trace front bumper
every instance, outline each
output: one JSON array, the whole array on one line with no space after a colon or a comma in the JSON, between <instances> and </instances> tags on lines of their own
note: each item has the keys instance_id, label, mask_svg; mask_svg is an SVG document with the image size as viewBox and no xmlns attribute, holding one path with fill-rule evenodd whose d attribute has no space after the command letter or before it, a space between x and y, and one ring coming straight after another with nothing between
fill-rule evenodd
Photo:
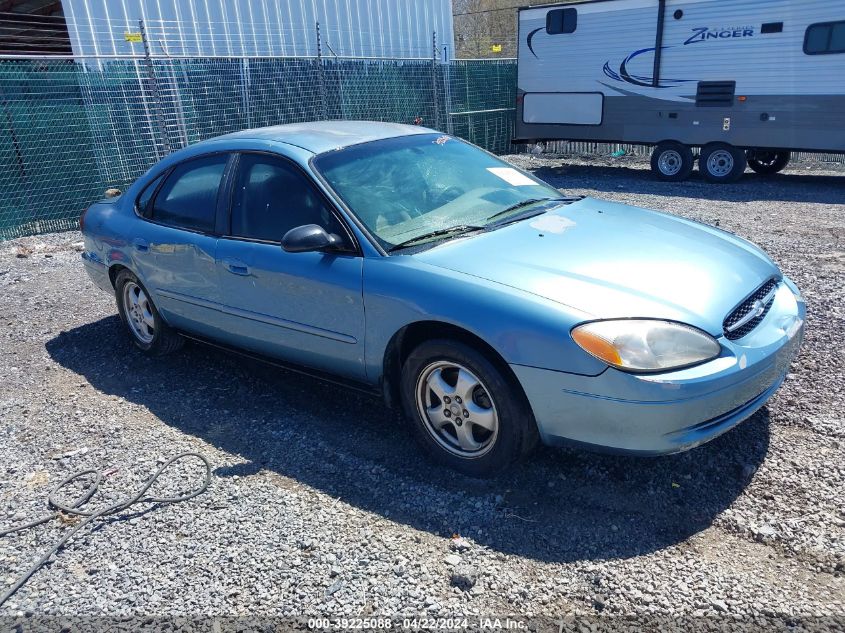
<instances>
[{"instance_id":1,"label":"front bumper","mask_svg":"<svg viewBox=\"0 0 845 633\"><path fill-rule=\"evenodd\" d=\"M721 337L722 354L712 361L690 368L658 374L632 374L609 368L597 376L584 376L519 365L511 365L531 404L543 441L549 445L579 444L606 451L647 454L666 454L688 450L720 435L747 418L764 405L782 383L803 339L806 307L794 285L787 281L781 284L766 318L748 335L734 342Z\"/></svg>"}]
</instances>

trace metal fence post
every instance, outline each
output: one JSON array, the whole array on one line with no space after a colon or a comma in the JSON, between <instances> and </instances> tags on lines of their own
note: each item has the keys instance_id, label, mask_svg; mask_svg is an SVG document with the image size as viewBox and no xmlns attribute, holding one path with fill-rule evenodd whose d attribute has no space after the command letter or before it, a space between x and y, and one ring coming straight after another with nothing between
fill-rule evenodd
<instances>
[{"instance_id":1,"label":"metal fence post","mask_svg":"<svg viewBox=\"0 0 845 633\"><path fill-rule=\"evenodd\" d=\"M438 51L436 37L436 31L432 31L432 54L431 69L432 91L434 110L434 128L440 130L440 111L439 96L437 76L437 63Z\"/></svg>"},{"instance_id":2,"label":"metal fence post","mask_svg":"<svg viewBox=\"0 0 845 633\"><path fill-rule=\"evenodd\" d=\"M451 75L452 60L448 56L448 46L443 46L444 75L444 86L446 125L446 130L449 135L454 135L452 114Z\"/></svg>"},{"instance_id":3,"label":"metal fence post","mask_svg":"<svg viewBox=\"0 0 845 633\"><path fill-rule=\"evenodd\" d=\"M327 96L324 73L324 69L322 57L322 49L320 29L320 24L318 20L316 23L316 46L317 54L318 88L321 105L321 115L323 120L328 120L328 111Z\"/></svg>"},{"instance_id":4,"label":"metal fence post","mask_svg":"<svg viewBox=\"0 0 845 633\"><path fill-rule=\"evenodd\" d=\"M6 95L0 80L0 102L2 105L4 115L13 146L20 177L22 178L26 176L26 170L24 166L24 162L21 150L21 146L16 131L12 116L9 110Z\"/></svg>"},{"instance_id":5,"label":"metal fence post","mask_svg":"<svg viewBox=\"0 0 845 633\"><path fill-rule=\"evenodd\" d=\"M242 105L248 128L252 128L252 120L250 104L250 91L249 87L250 81L250 75L249 58L242 58L240 65L240 88Z\"/></svg>"},{"instance_id":6,"label":"metal fence post","mask_svg":"<svg viewBox=\"0 0 845 633\"><path fill-rule=\"evenodd\" d=\"M150 88L153 98L153 107L160 138L159 139L163 148L165 156L171 152L165 121L162 109L162 101L156 78L148 40L143 19L139 19L139 27L144 49L144 54L148 77L150 84Z\"/></svg>"}]
</instances>

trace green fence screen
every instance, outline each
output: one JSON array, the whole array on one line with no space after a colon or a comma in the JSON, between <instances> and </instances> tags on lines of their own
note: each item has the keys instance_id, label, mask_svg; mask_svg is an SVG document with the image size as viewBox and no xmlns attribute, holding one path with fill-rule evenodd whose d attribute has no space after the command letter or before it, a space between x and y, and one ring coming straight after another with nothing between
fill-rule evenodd
<instances>
[{"instance_id":1,"label":"green fence screen","mask_svg":"<svg viewBox=\"0 0 845 633\"><path fill-rule=\"evenodd\" d=\"M139 59L39 59L0 59L0 239L73 228L84 208L110 187L124 188L168 152L207 138L250 127L323 119L361 119L412 123L420 119L425 126L449 132L501 154L511 147L516 64L511 60L453 61L447 64L424 60L276 58Z\"/></svg>"}]
</instances>

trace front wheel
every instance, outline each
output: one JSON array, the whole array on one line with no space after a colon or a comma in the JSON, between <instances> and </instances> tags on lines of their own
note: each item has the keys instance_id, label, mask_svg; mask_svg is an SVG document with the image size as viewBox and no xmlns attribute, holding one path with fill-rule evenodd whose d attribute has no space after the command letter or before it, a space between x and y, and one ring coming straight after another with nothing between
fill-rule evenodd
<instances>
[{"instance_id":1,"label":"front wheel","mask_svg":"<svg viewBox=\"0 0 845 633\"><path fill-rule=\"evenodd\" d=\"M783 170L789 163L791 156L790 151L758 150L748 150L746 154L748 162L748 166L755 172L759 174L766 175L774 174Z\"/></svg>"},{"instance_id":2,"label":"front wheel","mask_svg":"<svg viewBox=\"0 0 845 633\"><path fill-rule=\"evenodd\" d=\"M720 142L706 144L702 149L699 158L699 169L706 180L713 183L729 183L736 182L743 174L747 165L746 155L744 151L729 144Z\"/></svg>"},{"instance_id":3,"label":"front wheel","mask_svg":"<svg viewBox=\"0 0 845 633\"><path fill-rule=\"evenodd\" d=\"M665 181L682 181L689 177L694 165L693 155L690 147L674 141L665 141L658 144L653 151L651 157L651 169L658 179Z\"/></svg>"},{"instance_id":4,"label":"front wheel","mask_svg":"<svg viewBox=\"0 0 845 633\"><path fill-rule=\"evenodd\" d=\"M476 477L488 477L501 472L533 448L537 440L537 432L532 413L520 389L484 355L463 343L445 340L432 340L421 344L411 352L402 369L401 392L404 410L411 422L415 437L433 459L457 471Z\"/></svg>"},{"instance_id":5,"label":"front wheel","mask_svg":"<svg viewBox=\"0 0 845 633\"><path fill-rule=\"evenodd\" d=\"M135 275L125 268L119 272L115 281L115 292L119 316L129 332L135 345L145 353L156 356L164 355L175 351L183 345L183 339L163 321L147 291Z\"/></svg>"}]
</instances>

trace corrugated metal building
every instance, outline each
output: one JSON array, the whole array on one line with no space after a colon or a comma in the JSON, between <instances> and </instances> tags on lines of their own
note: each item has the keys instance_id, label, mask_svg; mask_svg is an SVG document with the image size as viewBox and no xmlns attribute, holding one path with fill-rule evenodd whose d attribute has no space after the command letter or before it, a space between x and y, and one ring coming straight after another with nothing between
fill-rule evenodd
<instances>
[{"instance_id":1,"label":"corrugated metal building","mask_svg":"<svg viewBox=\"0 0 845 633\"><path fill-rule=\"evenodd\" d=\"M429 58L432 54L432 33L436 32L439 52L446 48L451 58L453 47L452 0L74 0L62 0L74 55L143 55L143 45L126 34L139 32L139 19L143 19L153 55L201 57L218 56L312 56L317 54L316 23L319 21L323 56Z\"/></svg>"}]
</instances>

